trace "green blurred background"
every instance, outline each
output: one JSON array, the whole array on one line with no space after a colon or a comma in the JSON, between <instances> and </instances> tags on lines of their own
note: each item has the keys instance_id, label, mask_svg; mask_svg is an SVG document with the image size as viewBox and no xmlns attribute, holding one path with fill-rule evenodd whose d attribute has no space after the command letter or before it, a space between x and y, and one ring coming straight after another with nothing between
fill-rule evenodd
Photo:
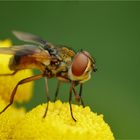
<instances>
[{"instance_id":1,"label":"green blurred background","mask_svg":"<svg viewBox=\"0 0 140 140\"><path fill-rule=\"evenodd\" d=\"M57 44L65 44L71 47L77 51L81 49L89 51L96 59L97 63L98 71L92 75L91 80L85 83L83 94L85 104L90 106L94 112L103 113L105 121L109 123L114 134L117 139L133 139L135 138L140 139L140 76L140 8L140 2L80 2L75 2L0 2L0 39L10 38L13 39L15 44L20 42L15 39L11 33L13 29L29 32L39 35L51 42ZM34 96L28 103L24 104L28 110L41 103L46 102L45 89L43 79L36 82L35 85ZM68 101L69 85L64 84L61 88L60 93L61 91L60 99L63 101ZM57 80L53 79L49 81L49 88L52 98L54 97L54 93L56 81Z\"/></svg>"}]
</instances>

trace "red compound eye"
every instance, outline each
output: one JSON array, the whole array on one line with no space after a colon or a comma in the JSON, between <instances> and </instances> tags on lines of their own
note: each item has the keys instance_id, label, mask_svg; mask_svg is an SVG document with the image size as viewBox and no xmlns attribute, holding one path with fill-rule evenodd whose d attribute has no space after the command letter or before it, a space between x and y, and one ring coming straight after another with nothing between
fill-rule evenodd
<instances>
[{"instance_id":1,"label":"red compound eye","mask_svg":"<svg viewBox=\"0 0 140 140\"><path fill-rule=\"evenodd\" d=\"M81 76L83 74L87 67L88 63L88 58L85 54L81 52L82 53L78 53L75 57L72 64L72 73L76 76Z\"/></svg>"}]
</instances>

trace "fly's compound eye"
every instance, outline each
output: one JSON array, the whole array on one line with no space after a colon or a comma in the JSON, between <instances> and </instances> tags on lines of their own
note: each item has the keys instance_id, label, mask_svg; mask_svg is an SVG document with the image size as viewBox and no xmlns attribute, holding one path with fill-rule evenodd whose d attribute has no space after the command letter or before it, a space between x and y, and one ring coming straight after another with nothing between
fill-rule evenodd
<instances>
[{"instance_id":1,"label":"fly's compound eye","mask_svg":"<svg viewBox=\"0 0 140 140\"><path fill-rule=\"evenodd\" d=\"M88 63L88 57L81 52L82 53L78 53L75 57L72 64L71 71L72 69L72 74L76 76L82 76L80 75L84 74L85 71L87 67Z\"/></svg>"}]
</instances>

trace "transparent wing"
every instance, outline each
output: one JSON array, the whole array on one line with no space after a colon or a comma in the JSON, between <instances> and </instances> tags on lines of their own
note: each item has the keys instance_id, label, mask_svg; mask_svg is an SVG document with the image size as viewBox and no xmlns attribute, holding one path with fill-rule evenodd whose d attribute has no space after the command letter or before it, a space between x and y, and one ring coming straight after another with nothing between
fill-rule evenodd
<instances>
[{"instance_id":1,"label":"transparent wing","mask_svg":"<svg viewBox=\"0 0 140 140\"><path fill-rule=\"evenodd\" d=\"M32 34L19 31L13 31L12 33L20 40L27 42L39 44L45 46L47 45L47 41L44 40L40 37Z\"/></svg>"},{"instance_id":2,"label":"transparent wing","mask_svg":"<svg viewBox=\"0 0 140 140\"><path fill-rule=\"evenodd\" d=\"M24 55L32 53L37 53L43 51L44 49L34 45L16 45L18 46L13 46L8 48L6 47L0 47L0 54L18 54L18 53L22 55Z\"/></svg>"},{"instance_id":3,"label":"transparent wing","mask_svg":"<svg viewBox=\"0 0 140 140\"><path fill-rule=\"evenodd\" d=\"M0 54L15 54L15 51L11 50L13 49L2 47L4 48L0 48Z\"/></svg>"},{"instance_id":4,"label":"transparent wing","mask_svg":"<svg viewBox=\"0 0 140 140\"><path fill-rule=\"evenodd\" d=\"M21 45L17 46L13 46L8 48L0 48L0 54L11 54L15 56L15 57L19 59L23 57L25 58L23 59L28 61L28 59L29 59L34 62L34 61L46 64L46 62L50 61L52 59L49 53L42 48L37 47L39 46L31 45Z\"/></svg>"}]
</instances>

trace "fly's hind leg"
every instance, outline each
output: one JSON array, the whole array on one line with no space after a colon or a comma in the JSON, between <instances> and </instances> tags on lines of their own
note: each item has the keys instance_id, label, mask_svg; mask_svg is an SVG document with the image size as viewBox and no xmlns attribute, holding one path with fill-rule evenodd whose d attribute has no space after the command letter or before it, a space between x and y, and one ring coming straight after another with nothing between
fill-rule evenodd
<instances>
[{"instance_id":1,"label":"fly's hind leg","mask_svg":"<svg viewBox=\"0 0 140 140\"><path fill-rule=\"evenodd\" d=\"M12 73L0 74L0 76L12 76L16 74L18 72L16 71L15 71Z\"/></svg>"},{"instance_id":2,"label":"fly's hind leg","mask_svg":"<svg viewBox=\"0 0 140 140\"><path fill-rule=\"evenodd\" d=\"M11 95L9 104L0 112L1 115L9 106L11 106L14 100L14 96L15 97L18 86L23 84L29 82L40 79L41 78L45 76L43 74L39 74L39 75L32 76L24 79L18 82L18 83L13 90Z\"/></svg>"},{"instance_id":3,"label":"fly's hind leg","mask_svg":"<svg viewBox=\"0 0 140 140\"><path fill-rule=\"evenodd\" d=\"M82 106L85 107L84 100L83 102L82 96L83 84L81 82L80 86L80 90L79 94L81 101Z\"/></svg>"},{"instance_id":4,"label":"fly's hind leg","mask_svg":"<svg viewBox=\"0 0 140 140\"><path fill-rule=\"evenodd\" d=\"M76 122L76 120L73 115L72 108L72 103L71 105L72 99L72 95L73 87L73 83L71 83L69 96L69 99L70 111L72 119Z\"/></svg>"}]
</instances>

